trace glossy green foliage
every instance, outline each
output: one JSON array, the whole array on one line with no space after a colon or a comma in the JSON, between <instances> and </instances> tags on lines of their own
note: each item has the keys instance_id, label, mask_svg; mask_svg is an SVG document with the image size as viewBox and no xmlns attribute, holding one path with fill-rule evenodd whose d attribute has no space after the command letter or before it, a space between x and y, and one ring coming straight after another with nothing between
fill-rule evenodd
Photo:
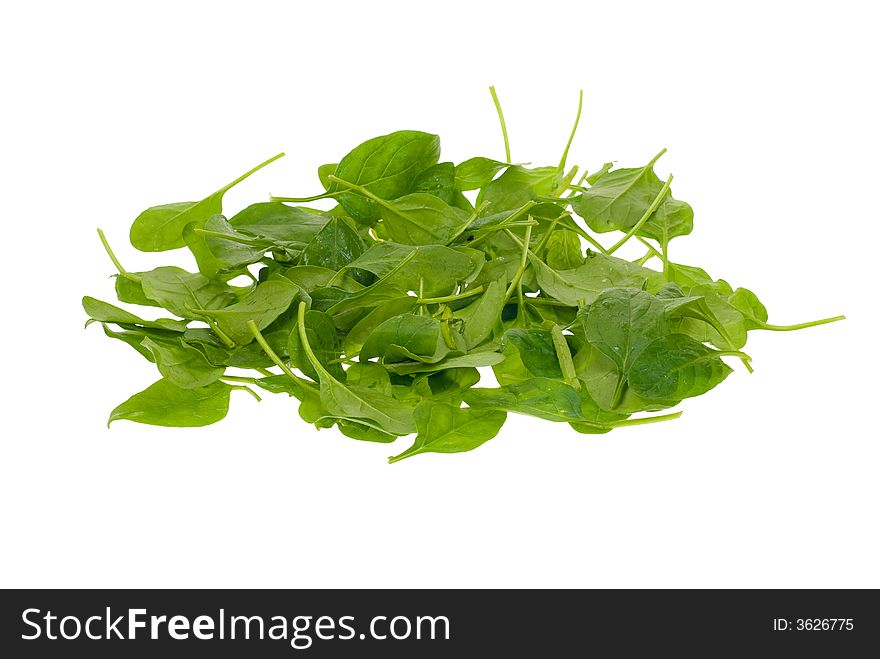
<instances>
[{"instance_id":1,"label":"glossy green foliage","mask_svg":"<svg viewBox=\"0 0 880 659\"><path fill-rule=\"evenodd\" d=\"M232 390L288 396L304 422L351 439L381 444L414 434L410 449L396 451L391 463L422 453L453 453L473 450L498 435L509 414L527 415L587 435L676 418L681 412L657 413L714 388L733 372L724 359L738 359L751 371L751 358L742 351L751 330L787 331L840 320L841 316L788 326L770 325L766 308L753 291L713 278L702 268L669 260L669 240L692 232L693 212L653 171L659 155L643 168L615 168L609 163L578 177L578 168L565 169L575 125L558 166L512 165L507 129L493 90L505 145L504 160L481 157L441 162L438 136L408 129L367 140L333 163L317 167L322 193L308 197L278 197L224 215L224 193L276 158L270 159L200 201L158 205L138 215L130 230L131 244L148 253L186 247L197 271L166 264L145 272L127 272L100 231L101 241L116 271L114 289L122 307L87 296L81 300L90 324L98 323L106 336L128 346L162 378L115 408L109 419L176 427L209 425L226 417ZM633 262L617 255L626 242L649 250ZM480 386L481 372L491 367L498 386ZM329 210L311 204L323 199L337 204Z\"/></svg>"},{"instance_id":2,"label":"glossy green foliage","mask_svg":"<svg viewBox=\"0 0 880 659\"><path fill-rule=\"evenodd\" d=\"M341 159L333 174L337 178L349 183L359 185L381 199L395 199L409 192L418 175L439 161L440 141L438 136L416 131L399 131L391 134L370 139L358 146ZM373 224L378 217L378 208L374 201L352 192L347 192L337 183L331 183L326 191L339 194L335 197L355 221L364 224Z\"/></svg>"}]
</instances>

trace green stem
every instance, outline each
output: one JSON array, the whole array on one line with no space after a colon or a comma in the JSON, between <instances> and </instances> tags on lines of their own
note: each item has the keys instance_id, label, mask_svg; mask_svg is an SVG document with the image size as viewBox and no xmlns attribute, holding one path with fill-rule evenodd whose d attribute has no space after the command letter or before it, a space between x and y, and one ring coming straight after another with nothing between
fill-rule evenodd
<instances>
[{"instance_id":1,"label":"green stem","mask_svg":"<svg viewBox=\"0 0 880 659\"><path fill-rule=\"evenodd\" d=\"M331 198L339 194L339 190L335 192L326 192L311 196L305 197L282 197L270 195L270 201L296 203L303 203L315 201L327 198Z\"/></svg>"},{"instance_id":2,"label":"green stem","mask_svg":"<svg viewBox=\"0 0 880 659\"><path fill-rule=\"evenodd\" d=\"M567 190L570 185L572 180L577 173L579 168L575 165L561 180L555 191L555 193L560 195ZM566 200L567 198L561 198Z\"/></svg>"},{"instance_id":3,"label":"green stem","mask_svg":"<svg viewBox=\"0 0 880 659\"><path fill-rule=\"evenodd\" d=\"M505 154L505 162L511 162L510 148L506 124L501 106L494 86L490 86L489 90L500 122L504 142Z\"/></svg>"},{"instance_id":4,"label":"green stem","mask_svg":"<svg viewBox=\"0 0 880 659\"><path fill-rule=\"evenodd\" d=\"M613 423L608 425L614 428L620 427L641 425L677 419L683 415L681 411L673 413L633 419L628 419Z\"/></svg>"},{"instance_id":5,"label":"green stem","mask_svg":"<svg viewBox=\"0 0 880 659\"><path fill-rule=\"evenodd\" d=\"M236 346L235 342L224 332L220 328L215 319L208 319L207 321L211 328L220 339L226 346L228 348L235 348ZM186 308L189 309L188 305Z\"/></svg>"},{"instance_id":6,"label":"green stem","mask_svg":"<svg viewBox=\"0 0 880 659\"><path fill-rule=\"evenodd\" d=\"M305 389L315 391L315 389L312 384L294 374L291 370L279 357L268 343L253 320L249 320L245 323L257 342L267 355L282 371L286 375L299 385ZM308 346L304 339L304 347ZM306 303L300 302L301 307ZM312 352L309 347L307 353Z\"/></svg>"},{"instance_id":7,"label":"green stem","mask_svg":"<svg viewBox=\"0 0 880 659\"><path fill-rule=\"evenodd\" d=\"M667 148L664 148L660 150L644 168L646 170L652 168L655 163L667 152Z\"/></svg>"},{"instance_id":8,"label":"green stem","mask_svg":"<svg viewBox=\"0 0 880 659\"><path fill-rule=\"evenodd\" d=\"M656 210L664 199L670 187L673 177L671 174L667 179L660 191L638 222L614 245L608 249L607 254L611 255L631 238L647 221Z\"/></svg>"},{"instance_id":9,"label":"green stem","mask_svg":"<svg viewBox=\"0 0 880 659\"><path fill-rule=\"evenodd\" d=\"M563 153L558 167L560 171L564 170L570 148L576 133L581 116L583 100L583 92L582 88L579 92L579 97L577 113L569 138Z\"/></svg>"},{"instance_id":10,"label":"green stem","mask_svg":"<svg viewBox=\"0 0 880 659\"><path fill-rule=\"evenodd\" d=\"M256 379L249 377L234 376L228 375L224 375L220 377L223 380L240 383L251 384L256 384Z\"/></svg>"},{"instance_id":11,"label":"green stem","mask_svg":"<svg viewBox=\"0 0 880 659\"><path fill-rule=\"evenodd\" d=\"M420 305L435 304L442 304L472 297L480 294L484 292L484 286L478 286L461 293L438 297L430 298L423 298L420 296L415 302Z\"/></svg>"},{"instance_id":12,"label":"green stem","mask_svg":"<svg viewBox=\"0 0 880 659\"><path fill-rule=\"evenodd\" d=\"M505 228L505 233L515 241L519 243L522 248L521 262L505 294L505 303L509 300L514 290L520 290L520 282L528 264L528 258L532 227L527 226L524 241L520 241L511 231ZM520 293L520 299L523 299Z\"/></svg>"},{"instance_id":13,"label":"green stem","mask_svg":"<svg viewBox=\"0 0 880 659\"><path fill-rule=\"evenodd\" d=\"M311 347L305 329L305 320L306 302L302 301L298 304L297 315L297 329L303 349L308 360L319 376L319 380L326 378L330 380L336 381L334 377L330 374L319 360L318 360Z\"/></svg>"},{"instance_id":14,"label":"green stem","mask_svg":"<svg viewBox=\"0 0 880 659\"><path fill-rule=\"evenodd\" d=\"M102 229L98 228L97 231L102 244L111 261L117 269L120 275L134 281L141 281L140 277L126 271L117 258L109 244Z\"/></svg>"},{"instance_id":15,"label":"green stem","mask_svg":"<svg viewBox=\"0 0 880 659\"><path fill-rule=\"evenodd\" d=\"M662 253L659 251L645 239L640 236L636 236L636 239L640 242L646 247L647 247L651 255L662 259Z\"/></svg>"},{"instance_id":16,"label":"green stem","mask_svg":"<svg viewBox=\"0 0 880 659\"><path fill-rule=\"evenodd\" d=\"M267 377L275 376L276 374L273 373L267 369L258 367L257 366L254 370Z\"/></svg>"},{"instance_id":17,"label":"green stem","mask_svg":"<svg viewBox=\"0 0 880 659\"><path fill-rule=\"evenodd\" d=\"M573 309L576 307L573 307L557 300L545 297L525 297L523 301L527 304L539 306L551 306L569 308Z\"/></svg>"},{"instance_id":18,"label":"green stem","mask_svg":"<svg viewBox=\"0 0 880 659\"><path fill-rule=\"evenodd\" d=\"M194 228L193 231L199 235L217 238L245 245L262 249L268 249L272 244L265 241L261 241L256 239L250 239L232 234L225 233L208 230L201 228ZM305 243L290 243L297 244L305 246Z\"/></svg>"},{"instance_id":19,"label":"green stem","mask_svg":"<svg viewBox=\"0 0 880 659\"><path fill-rule=\"evenodd\" d=\"M649 260L654 257L653 250L649 250L644 256L633 262L641 266L642 266Z\"/></svg>"},{"instance_id":20,"label":"green stem","mask_svg":"<svg viewBox=\"0 0 880 659\"><path fill-rule=\"evenodd\" d=\"M763 324L758 327L758 329L773 331L794 331L826 324L839 321L845 320L846 316L844 314L832 317L791 325L785 325Z\"/></svg>"},{"instance_id":21,"label":"green stem","mask_svg":"<svg viewBox=\"0 0 880 659\"><path fill-rule=\"evenodd\" d=\"M555 323L550 331L553 344L565 383L577 390L581 389L581 384L576 371L570 349L560 326Z\"/></svg>"},{"instance_id":22,"label":"green stem","mask_svg":"<svg viewBox=\"0 0 880 659\"><path fill-rule=\"evenodd\" d=\"M257 393L246 386L231 386L230 388L234 390L241 390L245 391L255 398L258 402L262 402L262 399Z\"/></svg>"},{"instance_id":23,"label":"green stem","mask_svg":"<svg viewBox=\"0 0 880 659\"><path fill-rule=\"evenodd\" d=\"M717 356L723 356L738 357L743 363L747 365L752 359L749 355L743 352L734 350L720 350L716 352Z\"/></svg>"},{"instance_id":24,"label":"green stem","mask_svg":"<svg viewBox=\"0 0 880 659\"><path fill-rule=\"evenodd\" d=\"M482 211L489 205L489 202L482 202L478 208L475 208L473 212L466 222L460 227L446 243L447 246L451 245L456 240L464 233L479 216Z\"/></svg>"},{"instance_id":25,"label":"green stem","mask_svg":"<svg viewBox=\"0 0 880 659\"><path fill-rule=\"evenodd\" d=\"M256 166L230 183L223 187L220 191L226 191L243 181L264 167L285 155L285 153L281 152Z\"/></svg>"},{"instance_id":26,"label":"green stem","mask_svg":"<svg viewBox=\"0 0 880 659\"><path fill-rule=\"evenodd\" d=\"M544 235L534 251L534 254L541 255L552 233L556 226L563 217L568 215L566 213L562 213L553 220L551 222Z\"/></svg>"}]
</instances>

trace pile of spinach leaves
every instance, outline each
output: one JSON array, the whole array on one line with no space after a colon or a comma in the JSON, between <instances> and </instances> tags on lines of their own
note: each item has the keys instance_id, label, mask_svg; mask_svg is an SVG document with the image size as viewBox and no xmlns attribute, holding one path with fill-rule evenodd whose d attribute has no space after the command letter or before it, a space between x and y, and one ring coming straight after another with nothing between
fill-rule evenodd
<instances>
[{"instance_id":1,"label":"pile of spinach leaves","mask_svg":"<svg viewBox=\"0 0 880 659\"><path fill-rule=\"evenodd\" d=\"M581 111L557 166L530 167L512 163L502 109L492 88L505 142L505 161L479 156L457 163L441 160L438 136L407 129L367 140L334 163L317 168L323 191L310 197L274 197L226 217L222 198L228 190L282 155L275 156L199 201L164 204L147 209L136 218L129 233L132 246L151 253L186 247L195 259L196 272L166 265L147 272L128 272L117 259L100 229L99 236L118 271L114 283L119 302L164 310L155 321L91 297L82 299L86 313L108 336L128 344L158 369L161 379L114 408L109 418L166 426L201 426L220 421L227 413L232 391L246 391L259 401L257 390L296 397L303 421L361 440L385 443L415 433L413 445L389 461L427 452L451 453L472 450L497 435L509 413L530 415L589 434L679 417L680 412L654 414L714 388L732 372L724 357L738 359L750 370L750 358L743 350L749 330L792 330L840 320L836 317L792 326L770 325L765 307L750 289L735 288L698 267L671 261L669 242L692 231L693 212L653 170L663 150L641 167L618 168L608 163L590 174L565 165ZM645 255L631 262L614 255L626 243L642 243ZM498 387L479 387L480 367L492 367ZM330 211L303 205L325 198L336 203Z\"/></svg>"}]
</instances>

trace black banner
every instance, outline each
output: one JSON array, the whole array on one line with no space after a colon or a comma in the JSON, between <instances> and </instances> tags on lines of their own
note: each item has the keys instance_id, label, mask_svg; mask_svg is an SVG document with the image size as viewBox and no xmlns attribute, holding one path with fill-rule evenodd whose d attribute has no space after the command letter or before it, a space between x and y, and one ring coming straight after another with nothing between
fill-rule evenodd
<instances>
[{"instance_id":1,"label":"black banner","mask_svg":"<svg viewBox=\"0 0 880 659\"><path fill-rule=\"evenodd\" d=\"M474 652L508 653L512 656L577 656L594 652L623 657L650 648L677 656L714 656L738 652L758 657L771 652L786 656L849 656L880 647L880 602L877 591L809 590L310 590L9 590L0 592L0 654L7 657L185 657L222 655L256 657L343 657L352 656L415 657L471 656Z\"/></svg>"}]
</instances>

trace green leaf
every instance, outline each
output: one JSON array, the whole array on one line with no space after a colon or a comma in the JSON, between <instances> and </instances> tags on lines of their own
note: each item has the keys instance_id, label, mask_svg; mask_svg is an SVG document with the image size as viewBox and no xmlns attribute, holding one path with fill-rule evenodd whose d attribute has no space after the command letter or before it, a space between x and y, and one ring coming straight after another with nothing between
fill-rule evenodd
<instances>
[{"instance_id":1,"label":"green leaf","mask_svg":"<svg viewBox=\"0 0 880 659\"><path fill-rule=\"evenodd\" d=\"M466 307L456 312L456 317L462 321L464 325L462 333L466 348L470 350L480 345L490 338L495 330L500 328L501 314L506 301L507 278L501 278L488 284L484 292L477 300Z\"/></svg>"},{"instance_id":2,"label":"green leaf","mask_svg":"<svg viewBox=\"0 0 880 659\"><path fill-rule=\"evenodd\" d=\"M224 419L228 411L231 386L221 382L216 382L204 387L186 389L176 386L164 378L151 385L146 389L134 395L114 409L111 413L108 424L118 420L127 420L153 425L179 427L195 427L208 425Z\"/></svg>"},{"instance_id":3,"label":"green leaf","mask_svg":"<svg viewBox=\"0 0 880 659\"><path fill-rule=\"evenodd\" d=\"M662 274L616 257L590 252L582 265L571 270L555 270L533 254L529 254L529 261L535 270L538 286L544 294L570 306L591 303L605 289L617 287L647 288L649 292L656 292L666 283Z\"/></svg>"},{"instance_id":4,"label":"green leaf","mask_svg":"<svg viewBox=\"0 0 880 659\"><path fill-rule=\"evenodd\" d=\"M527 329L515 328L507 331L504 336L506 340L518 350L520 358L526 369L535 376L546 378L556 378L561 379L563 375L557 357L556 351L550 331L542 329Z\"/></svg>"},{"instance_id":5,"label":"green leaf","mask_svg":"<svg viewBox=\"0 0 880 659\"><path fill-rule=\"evenodd\" d=\"M721 353L708 347L684 334L669 334L648 344L634 361L628 373L628 382L636 394L646 399L671 400L680 400L705 393L723 381L733 371L720 359Z\"/></svg>"},{"instance_id":6,"label":"green leaf","mask_svg":"<svg viewBox=\"0 0 880 659\"><path fill-rule=\"evenodd\" d=\"M302 252L301 264L318 266L336 271L350 263L362 255L365 250L365 245L357 233L343 218L333 217L327 223L315 236Z\"/></svg>"},{"instance_id":7,"label":"green leaf","mask_svg":"<svg viewBox=\"0 0 880 659\"><path fill-rule=\"evenodd\" d=\"M436 363L448 354L449 349L442 340L440 323L435 318L411 314L402 314L390 318L377 326L365 341L359 353L360 359L365 360L379 357L386 363L400 362L410 360L428 363Z\"/></svg>"},{"instance_id":8,"label":"green leaf","mask_svg":"<svg viewBox=\"0 0 880 659\"><path fill-rule=\"evenodd\" d=\"M338 358L341 352L340 342L333 320L325 312L310 310L305 313L304 322L305 331L314 355L333 377L344 378L345 374L340 364L334 361ZM314 380L319 380L318 375L307 356L303 347L298 324L294 324L289 334L288 345L288 352L291 364L297 367L306 375Z\"/></svg>"},{"instance_id":9,"label":"green leaf","mask_svg":"<svg viewBox=\"0 0 880 659\"><path fill-rule=\"evenodd\" d=\"M411 408L395 399L369 388L349 387L338 380L327 370L314 353L311 347L305 325L305 302L300 302L298 312L298 323L299 337L306 356L317 375L320 386L320 401L329 418L350 420L388 434L399 435L409 434L415 431Z\"/></svg>"},{"instance_id":10,"label":"green leaf","mask_svg":"<svg viewBox=\"0 0 880 659\"><path fill-rule=\"evenodd\" d=\"M170 339L161 339L157 337L145 337L141 344L151 352L162 376L169 382L184 389L191 389L206 386L219 379L224 371L224 367L216 367L209 363L205 355L197 349L184 342L182 338Z\"/></svg>"},{"instance_id":11,"label":"green leaf","mask_svg":"<svg viewBox=\"0 0 880 659\"><path fill-rule=\"evenodd\" d=\"M389 300L377 306L368 313L349 330L343 341L343 347L346 355L353 356L359 354L365 341L380 324L395 316L408 313L413 310L416 305L416 298L409 296L401 296Z\"/></svg>"},{"instance_id":12,"label":"green leaf","mask_svg":"<svg viewBox=\"0 0 880 659\"><path fill-rule=\"evenodd\" d=\"M238 231L256 237L279 242L309 243L328 222L328 216L305 209L288 206L279 202L261 202L249 206L231 218L228 223Z\"/></svg>"},{"instance_id":13,"label":"green leaf","mask_svg":"<svg viewBox=\"0 0 880 659\"><path fill-rule=\"evenodd\" d=\"M455 185L459 191L466 191L479 189L488 185L497 174L511 165L484 157L476 157L465 161L456 166L454 171Z\"/></svg>"},{"instance_id":14,"label":"green leaf","mask_svg":"<svg viewBox=\"0 0 880 659\"><path fill-rule=\"evenodd\" d=\"M213 320L222 332L238 345L245 345L253 341L253 336L247 326L247 321L253 320L261 330L265 328L289 308L300 292L299 288L284 280L271 280L259 284L240 301L221 309L211 310L202 309L199 313Z\"/></svg>"},{"instance_id":15,"label":"green leaf","mask_svg":"<svg viewBox=\"0 0 880 659\"><path fill-rule=\"evenodd\" d=\"M669 333L666 321L665 308L662 302L648 292L635 289L615 288L603 291L582 314L584 331L587 341L612 360L622 373L626 373L639 353L651 342Z\"/></svg>"},{"instance_id":16,"label":"green leaf","mask_svg":"<svg viewBox=\"0 0 880 659\"><path fill-rule=\"evenodd\" d=\"M167 319L158 319L154 321L148 321L120 308L89 296L84 296L82 300L83 307L90 320L86 324L93 322L112 323L123 326L135 326L181 332L186 329L186 321Z\"/></svg>"},{"instance_id":17,"label":"green leaf","mask_svg":"<svg viewBox=\"0 0 880 659\"><path fill-rule=\"evenodd\" d=\"M455 166L450 162L444 162L433 166L421 172L415 179L412 185L412 192L432 194L448 205L454 205L455 197Z\"/></svg>"},{"instance_id":18,"label":"green leaf","mask_svg":"<svg viewBox=\"0 0 880 659\"><path fill-rule=\"evenodd\" d=\"M395 199L407 193L418 175L427 168L437 163L440 151L439 136L417 131L399 131L370 139L358 146L341 159L334 173L337 178L361 186L382 199ZM373 224L378 218L378 210L374 201L351 192L346 192L336 183L331 183L327 190L331 193L337 193L336 198L354 220L362 224Z\"/></svg>"},{"instance_id":19,"label":"green leaf","mask_svg":"<svg viewBox=\"0 0 880 659\"><path fill-rule=\"evenodd\" d=\"M728 298L728 302L738 311L743 315L746 329L756 329L764 327L768 321L769 317L766 307L760 301L755 293L745 288L737 288Z\"/></svg>"},{"instance_id":20,"label":"green leaf","mask_svg":"<svg viewBox=\"0 0 880 659\"><path fill-rule=\"evenodd\" d=\"M380 214L390 240L407 245L445 245L468 221L468 214L460 209L449 205L436 196L425 193L413 193L392 201L382 202Z\"/></svg>"},{"instance_id":21,"label":"green leaf","mask_svg":"<svg viewBox=\"0 0 880 659\"><path fill-rule=\"evenodd\" d=\"M582 314L584 334L588 342L612 361L617 368L617 381L612 400L612 408L616 408L619 404L630 367L645 347L653 341L669 333L663 301L645 291L623 288L613 288L602 292Z\"/></svg>"},{"instance_id":22,"label":"green leaf","mask_svg":"<svg viewBox=\"0 0 880 659\"><path fill-rule=\"evenodd\" d=\"M554 191L560 180L560 175L557 167L543 167L530 169L517 165L508 168L502 175L483 186L477 198L477 206L487 202L488 212L493 213L519 208L527 202L537 200L540 195L549 195Z\"/></svg>"},{"instance_id":23,"label":"green leaf","mask_svg":"<svg viewBox=\"0 0 880 659\"><path fill-rule=\"evenodd\" d=\"M254 168L200 201L194 202L179 202L152 207L141 213L133 222L130 233L131 244L137 249L150 252L163 251L186 246L183 234L184 228L193 223L201 227L210 217L222 213L222 198L227 191L284 154L279 154Z\"/></svg>"},{"instance_id":24,"label":"green leaf","mask_svg":"<svg viewBox=\"0 0 880 659\"><path fill-rule=\"evenodd\" d=\"M237 233L222 215L213 215L203 224L192 223L184 228L183 235L187 246L195 258L200 272L207 277L213 278L221 274L241 272L246 266L259 261L270 247L269 243L253 244L244 244L237 241L255 241Z\"/></svg>"},{"instance_id":25,"label":"green leaf","mask_svg":"<svg viewBox=\"0 0 880 659\"><path fill-rule=\"evenodd\" d=\"M172 266L163 266L148 272L140 273L141 283L145 296L175 315L186 318L198 317L197 311L219 309L234 303L237 299L234 290L223 282L212 280L199 273L190 273L180 268Z\"/></svg>"},{"instance_id":26,"label":"green leaf","mask_svg":"<svg viewBox=\"0 0 880 659\"><path fill-rule=\"evenodd\" d=\"M427 363L415 361L385 364L385 368L391 372L400 375L408 375L438 372L453 368L494 366L504 361L505 356L496 352L484 351L450 357L435 363Z\"/></svg>"},{"instance_id":27,"label":"green leaf","mask_svg":"<svg viewBox=\"0 0 880 659\"><path fill-rule=\"evenodd\" d=\"M636 168L625 168L609 171L593 179L591 187L572 201L572 209L583 218L593 231L604 233L617 230L626 231L634 227L648 210L663 188L663 183L653 171L653 166L666 150L662 150L647 166ZM670 191L656 210L636 234L662 241L690 233L693 226L693 211L687 203L673 199Z\"/></svg>"},{"instance_id":28,"label":"green leaf","mask_svg":"<svg viewBox=\"0 0 880 659\"><path fill-rule=\"evenodd\" d=\"M415 407L414 415L418 433L411 447L399 455L389 458L391 463L422 453L432 452L441 453L454 453L473 450L496 436L506 419L506 413L502 411L460 408L445 402L426 400Z\"/></svg>"},{"instance_id":29,"label":"green leaf","mask_svg":"<svg viewBox=\"0 0 880 659\"><path fill-rule=\"evenodd\" d=\"M471 389L464 393L463 400L469 407L500 410L532 416L550 421L561 422L582 421L583 417L581 413L581 397L574 388L557 379L543 378L532 378L522 382L509 384L499 388L479 388Z\"/></svg>"},{"instance_id":30,"label":"green leaf","mask_svg":"<svg viewBox=\"0 0 880 659\"><path fill-rule=\"evenodd\" d=\"M580 240L575 232L564 229L556 229L550 235L547 241L547 251L545 261L548 267L557 270L569 270L578 268L586 262L582 250Z\"/></svg>"},{"instance_id":31,"label":"green leaf","mask_svg":"<svg viewBox=\"0 0 880 659\"><path fill-rule=\"evenodd\" d=\"M338 167L338 163L332 163L319 166L317 171L320 182L326 191L332 184L328 177L329 176L335 174Z\"/></svg>"}]
</instances>

